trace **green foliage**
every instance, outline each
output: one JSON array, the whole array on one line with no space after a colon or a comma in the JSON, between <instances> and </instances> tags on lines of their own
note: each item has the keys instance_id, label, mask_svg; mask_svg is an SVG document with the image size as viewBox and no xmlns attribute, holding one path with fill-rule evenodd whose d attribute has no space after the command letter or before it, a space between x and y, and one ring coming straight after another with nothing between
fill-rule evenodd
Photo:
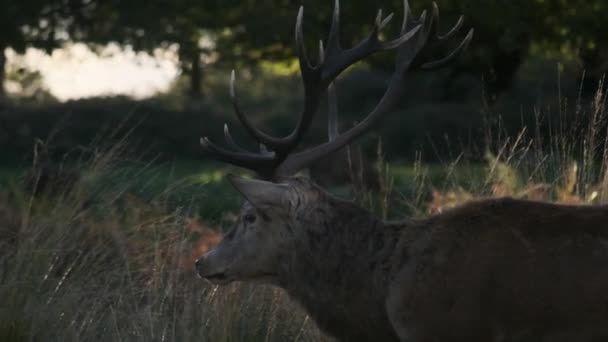
<instances>
[{"instance_id":1,"label":"green foliage","mask_svg":"<svg viewBox=\"0 0 608 342\"><path fill-rule=\"evenodd\" d=\"M28 46L43 48L49 51L66 41L82 42L94 45L112 41L131 46L138 50L148 50L177 44L183 71L192 78L192 87L201 88L199 80L205 75L203 70L206 63L217 63L229 67L258 64L269 61L284 63L293 62L294 54L293 29L298 5L281 0L245 1L205 1L185 0L179 1L59 0L51 1L25 0L20 2L10 1L0 14L0 51L7 46L22 52ZM510 87L516 71L530 57L552 58L551 60L574 61L588 70L588 74L597 79L608 70L608 39L602 30L608 7L605 1L523 0L468 0L458 1L438 0L442 21L440 27L445 30L453 24L461 14L465 16L465 26L476 28L475 37L465 56L452 71L454 75L468 73L479 79L483 77L489 93L501 92ZM380 8L397 14L386 36L396 34L402 10L402 0L386 0L375 4L363 2L342 3L341 39L344 46L351 46L366 35L374 18L373 11ZM326 39L333 6L331 1L309 0L303 3L305 7L305 37L311 51L315 51L320 39ZM391 66L393 56L381 55L373 58L370 63L386 68ZM416 14L430 8L430 1L412 1L411 5Z\"/></svg>"}]
</instances>

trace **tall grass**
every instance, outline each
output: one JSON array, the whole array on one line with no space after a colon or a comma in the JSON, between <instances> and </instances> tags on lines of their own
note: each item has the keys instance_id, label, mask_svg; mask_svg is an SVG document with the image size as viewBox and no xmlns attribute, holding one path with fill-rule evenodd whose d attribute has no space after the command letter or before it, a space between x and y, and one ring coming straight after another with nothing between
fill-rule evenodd
<instances>
[{"instance_id":1,"label":"tall grass","mask_svg":"<svg viewBox=\"0 0 608 342\"><path fill-rule=\"evenodd\" d=\"M187 206L171 206L160 196L151 200L143 200L131 192L132 182L141 181L141 170L116 178L115 165L124 159L124 148L116 146L98 151L78 163L79 175L71 180L71 184L28 190L18 182L0 189L0 341L284 341L288 340L311 341L323 340L320 334L303 313L278 290L261 286L232 285L221 290L196 278L192 264L184 262L196 247L196 234L187 225L194 210ZM39 175L33 169L34 188Z\"/></svg>"},{"instance_id":2,"label":"tall grass","mask_svg":"<svg viewBox=\"0 0 608 342\"><path fill-rule=\"evenodd\" d=\"M584 103L580 95L573 106L567 99L561 98L556 108L533 108L534 124L523 127L515 134L508 134L504 129L499 119L493 127L488 126L486 130L486 150L483 157L485 165L482 175L461 155L447 166L448 173L437 188L432 184L433 191L426 206L427 212L439 212L447 208L475 198L508 196L527 199L573 204L599 204L608 202L608 109L605 104L608 98L605 79L601 79L594 96L589 102Z\"/></svg>"},{"instance_id":3,"label":"tall grass","mask_svg":"<svg viewBox=\"0 0 608 342\"><path fill-rule=\"evenodd\" d=\"M579 97L572 105L562 98L554 109L548 106L535 108L528 114L534 118L532 124L523 124L518 132L510 132L504 127L499 113L492 113L493 118L485 121L496 123L487 125L480 137L484 142L485 149L481 159L465 157L469 152L459 150L451 160L440 167L436 165L425 165L420 154L416 155L413 168L390 167L382 152L382 141L378 142L376 165L371 177L363 175L369 169L359 153L347 150L347 161L352 187L352 196L357 203L374 211L382 217L396 218L405 215L421 216L439 212L475 199L508 196L518 198L572 204L600 204L608 202L608 95L606 81L602 78L592 99L586 103Z\"/></svg>"},{"instance_id":4,"label":"tall grass","mask_svg":"<svg viewBox=\"0 0 608 342\"><path fill-rule=\"evenodd\" d=\"M116 167L127 160L126 143L122 142L108 148L94 148L78 160L74 176L51 178L62 182L53 186L43 186L41 163L34 163L27 187L20 181L0 188L0 341L322 341L326 339L302 311L279 290L263 286L235 284L220 289L195 278L191 259L217 240L218 233L200 225L193 217L200 213L214 215L220 205L231 203L209 192L214 187L209 184L184 192L182 187L201 180L210 181L219 177L191 177L169 181L164 189L155 189L156 196L144 196L134 188L149 187L152 166L133 163L127 168ZM535 109L535 123L514 135L506 133L499 123L487 129L485 162L471 161L459 154L436 174L417 157L413 168L389 167L379 143L373 175L378 179L370 182L364 172L365 163L359 153L348 152L348 165L354 187L351 194L357 202L385 218L436 213L474 198L504 196L568 203L606 203L608 198L608 118L605 83L601 83L592 103L577 102L574 107L561 102L557 109ZM213 213L196 207L198 202L215 203ZM177 202L174 191L182 191Z\"/></svg>"}]
</instances>

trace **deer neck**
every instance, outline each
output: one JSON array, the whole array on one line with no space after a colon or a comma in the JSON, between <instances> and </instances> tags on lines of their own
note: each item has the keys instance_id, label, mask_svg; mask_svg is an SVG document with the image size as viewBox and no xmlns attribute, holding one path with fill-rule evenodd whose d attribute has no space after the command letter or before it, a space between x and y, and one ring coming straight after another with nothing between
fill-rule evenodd
<instances>
[{"instance_id":1,"label":"deer neck","mask_svg":"<svg viewBox=\"0 0 608 342\"><path fill-rule=\"evenodd\" d=\"M297 237L298 244L285 259L280 276L281 286L286 289L290 296L300 303L321 328L330 332L334 328L334 335L347 331L363 334L367 331L384 328L388 323L385 312L384 305L388 283L389 260L399 236L391 229L386 229L385 223L363 209L349 203L336 202L323 209L316 208L316 218L314 223L300 230L301 235ZM356 317L360 313L371 313L375 313L366 317ZM362 325L369 325L369 329L361 332ZM369 321L369 317L375 317L373 321Z\"/></svg>"}]
</instances>

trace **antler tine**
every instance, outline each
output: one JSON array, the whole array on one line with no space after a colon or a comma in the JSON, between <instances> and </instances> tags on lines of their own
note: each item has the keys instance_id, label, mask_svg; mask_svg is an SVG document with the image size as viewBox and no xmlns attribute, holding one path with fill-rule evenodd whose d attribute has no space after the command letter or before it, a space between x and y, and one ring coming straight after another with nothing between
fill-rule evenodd
<instances>
[{"instance_id":1,"label":"antler tine","mask_svg":"<svg viewBox=\"0 0 608 342\"><path fill-rule=\"evenodd\" d=\"M380 41L378 34L390 21L394 17L392 13L383 19L382 10L378 11L373 28L368 37L352 48L344 50L340 47L339 38L339 15L340 11L339 0L335 0L327 48L325 50L321 40L319 52L320 56L318 65L314 67L309 62L304 44L302 25L303 17L303 7L300 7L296 24L296 47L305 90L305 101L304 110L295 129L285 140L287 151L294 146L309 126L318 107L322 92L332 83L337 76L349 66L371 54L381 50L392 49L410 39L417 33L422 25L418 25L407 32L402 32L400 36L393 40L386 42Z\"/></svg>"},{"instance_id":2,"label":"antler tine","mask_svg":"<svg viewBox=\"0 0 608 342\"><path fill-rule=\"evenodd\" d=\"M319 64L323 63L323 62L325 58L325 54L324 50L323 41L321 40L319 40Z\"/></svg>"},{"instance_id":3,"label":"antler tine","mask_svg":"<svg viewBox=\"0 0 608 342\"><path fill-rule=\"evenodd\" d=\"M426 37L425 38L425 44L428 44L431 40L436 38L437 36L438 27L439 21L439 10L438 6L435 1L432 4L432 10L431 15L429 19L427 32L425 32Z\"/></svg>"},{"instance_id":4,"label":"antler tine","mask_svg":"<svg viewBox=\"0 0 608 342\"><path fill-rule=\"evenodd\" d=\"M418 60L412 62L412 68L417 68L425 70L437 69L446 66L457 58L466 48L472 39L475 30L471 28L465 37L458 46L444 57L433 61L423 62L424 52L432 43L440 43L448 39L458 32L462 26L464 20L461 15L454 26L446 33L442 35L438 34L437 30L439 23L439 9L437 4L433 1L433 7L432 14L428 23L422 33L423 35L417 48L416 54L418 55Z\"/></svg>"},{"instance_id":5,"label":"antler tine","mask_svg":"<svg viewBox=\"0 0 608 342\"><path fill-rule=\"evenodd\" d=\"M327 142L309 149L289 156L279 167L277 174L285 176L295 173L313 162L342 148L357 138L365 133L388 111L393 107L401 92L402 87L401 82L397 81L397 77L392 79L391 84L378 104L367 117L358 124L342 134L338 134Z\"/></svg>"},{"instance_id":6,"label":"antler tine","mask_svg":"<svg viewBox=\"0 0 608 342\"><path fill-rule=\"evenodd\" d=\"M224 149L211 142L207 137L200 138L200 143L203 148L210 153L217 159L231 164L253 170L261 170L272 165L274 161L274 153L268 155L264 155L247 152L236 152Z\"/></svg>"},{"instance_id":7,"label":"antler tine","mask_svg":"<svg viewBox=\"0 0 608 342\"><path fill-rule=\"evenodd\" d=\"M256 128L245 113L241 109L239 103L235 85L235 72L236 71L232 70L230 80L230 96L233 107L233 109L237 116L239 120L251 136L258 141L272 148L273 146L280 145L281 140L274 137L270 136Z\"/></svg>"},{"instance_id":8,"label":"antler tine","mask_svg":"<svg viewBox=\"0 0 608 342\"><path fill-rule=\"evenodd\" d=\"M337 97L334 82L332 82L328 88L328 140L333 142L338 135L338 116Z\"/></svg>"},{"instance_id":9,"label":"antler tine","mask_svg":"<svg viewBox=\"0 0 608 342\"><path fill-rule=\"evenodd\" d=\"M277 161L275 152L269 151L264 147L264 142L274 139L255 128L248 118L242 111L239 105L235 87L235 73L233 69L231 73L230 84L230 95L234 110L241 123L252 136L260 142L260 153L253 153L238 145L234 140L230 132L227 124L224 124L224 138L228 146L235 151L225 149L213 143L206 137L200 139L201 146L216 159L222 161L257 172L260 177L266 179L272 179L274 175L273 171L276 166Z\"/></svg>"},{"instance_id":10,"label":"antler tine","mask_svg":"<svg viewBox=\"0 0 608 342\"><path fill-rule=\"evenodd\" d=\"M411 69L419 67L429 69L443 66L452 61L468 44L472 37L472 31L469 32L458 48L447 56L439 60L430 62L419 61L419 54L428 46L429 42L442 39L436 33L438 17L438 7L434 4L433 13L428 22L426 20L426 12L423 12L417 21L412 18L407 0L404 0L404 16L401 31L402 36L410 36L399 45L399 51L396 62L395 72L387 90L375 108L359 123L342 134L338 134L337 125L334 120L337 120L337 108L332 107L335 103L335 95L333 86L328 89L329 112L328 127L329 141L310 149L289 156L279 167L278 173L286 175L292 174L305 167L314 161L340 149L365 133L387 113L394 109L402 94L405 74ZM449 36L462 25L460 21L445 36ZM381 28L384 20L376 19L376 27ZM414 34L419 34L413 39L409 40ZM326 60L330 60L330 56L325 56ZM381 18L380 12L377 18ZM422 23L424 29L420 29Z\"/></svg>"},{"instance_id":11,"label":"antler tine","mask_svg":"<svg viewBox=\"0 0 608 342\"><path fill-rule=\"evenodd\" d=\"M456 24L447 32L443 35L438 35L438 40L442 41L450 38L461 29L461 28L464 23L464 16L460 16Z\"/></svg>"},{"instance_id":12,"label":"antler tine","mask_svg":"<svg viewBox=\"0 0 608 342\"><path fill-rule=\"evenodd\" d=\"M295 30L296 53L298 57L301 73L303 78L306 79L314 70L307 56L306 49L304 41L302 24L304 7L300 6L297 16Z\"/></svg>"},{"instance_id":13,"label":"antler tine","mask_svg":"<svg viewBox=\"0 0 608 342\"><path fill-rule=\"evenodd\" d=\"M453 50L448 55L441 59L426 63L422 64L420 68L426 70L438 69L443 67L449 64L457 58L459 57L462 52L466 49L473 37L474 33L474 29L470 29L466 36L461 42L458 47Z\"/></svg>"},{"instance_id":14,"label":"antler tine","mask_svg":"<svg viewBox=\"0 0 608 342\"><path fill-rule=\"evenodd\" d=\"M355 46L347 50L337 49L326 51L325 59L328 63L321 69L321 81L326 84L330 83L343 71L349 66L378 51L390 49L400 45L414 36L420 28L419 25L406 32L402 32L400 36L391 41L385 42L380 41L378 34L392 18L392 13L382 20L382 10L379 11L373 27L367 38L360 42Z\"/></svg>"},{"instance_id":15,"label":"antler tine","mask_svg":"<svg viewBox=\"0 0 608 342\"><path fill-rule=\"evenodd\" d=\"M217 159L255 171L263 178L272 179L274 175L272 169L282 162L299 141L310 125L313 115L317 110L319 94L323 92L316 85L318 81L316 69L311 66L307 56L304 44L302 25L303 17L303 7L301 6L298 12L295 28L296 51L300 62L300 67L305 86L306 99L304 110L294 131L284 138L278 138L268 135L255 127L248 117L241 109L236 91L235 71L232 69L230 80L230 96L233 108L239 120L250 135L260 143L260 150L258 154L249 152L235 143L226 125L224 129L224 134L226 142L234 151L227 150L214 144L206 137L201 139L201 144L203 148ZM321 64L324 58L323 46L321 42L320 56ZM337 27L335 24L334 37L336 33Z\"/></svg>"},{"instance_id":16,"label":"antler tine","mask_svg":"<svg viewBox=\"0 0 608 342\"><path fill-rule=\"evenodd\" d=\"M405 33L408 29L408 23L412 22L413 20L412 14L411 14L408 0L403 0L403 18L401 27L400 32L401 34Z\"/></svg>"},{"instance_id":17,"label":"antler tine","mask_svg":"<svg viewBox=\"0 0 608 342\"><path fill-rule=\"evenodd\" d=\"M405 74L408 70L416 68L429 69L444 66L456 58L469 43L473 33L472 29L458 47L445 57L434 61L424 61L419 55L430 43L447 39L458 31L462 25L462 19L444 36L437 36L438 6L434 4L433 13L427 22L426 11L416 20L411 14L408 1L404 0L404 14L399 37L389 41L380 41L379 34L393 18L392 13L384 18L382 10L379 10L369 35L353 47L348 49L342 49L340 45L339 15L340 11L339 1L335 0L331 26L326 48L319 41L319 63L312 66L306 52L303 34L303 7L299 8L295 26L295 41L304 87L304 108L293 131L287 136L278 138L269 135L256 128L246 114L241 110L236 92L234 70L232 71L230 81L230 96L235 113L247 131L260 145L259 153L250 152L236 144L226 124L224 134L227 145L234 150L225 149L214 144L206 138L201 139L202 146L217 159L255 171L264 179L276 180L282 176L294 173L311 162L341 148L363 134L387 112L392 110L400 98ZM395 73L388 88L379 103L365 119L341 135L338 131L338 113L334 81L339 74L349 66L378 51L399 47ZM328 98L328 141L314 148L294 154L290 154L297 146L309 128L318 109L322 96L327 91Z\"/></svg>"},{"instance_id":18,"label":"antler tine","mask_svg":"<svg viewBox=\"0 0 608 342\"><path fill-rule=\"evenodd\" d=\"M227 124L224 124L224 137L227 144L232 148L240 152L244 152L247 153L250 152L241 147L237 144L236 144L229 131L229 128Z\"/></svg>"},{"instance_id":19,"label":"antler tine","mask_svg":"<svg viewBox=\"0 0 608 342\"><path fill-rule=\"evenodd\" d=\"M419 26L414 28L392 41L386 42L381 42L378 37L378 32L390 21L392 14L382 20L382 14L380 10L374 26L368 38L364 40L354 47L347 50L341 48L339 42L339 2L336 0L328 42L328 46L325 50L321 42L320 47L320 61L314 68L309 61L304 42L302 25L303 19L303 6L299 9L295 28L296 50L300 64L300 68L304 85L305 99L304 108L294 129L289 135L283 138L270 141L266 139L267 145L278 154L279 159L285 160L288 154L299 142L310 126L314 116L318 109L319 103L323 93L334 79L349 66L375 52L393 48L414 36L418 30Z\"/></svg>"},{"instance_id":20,"label":"antler tine","mask_svg":"<svg viewBox=\"0 0 608 342\"><path fill-rule=\"evenodd\" d=\"M335 0L334 5L334 9L332 15L332 20L330 28L330 32L328 36L327 45L327 51L332 54L341 51L340 42L340 29L339 25L340 21L340 9L339 0Z\"/></svg>"},{"instance_id":21,"label":"antler tine","mask_svg":"<svg viewBox=\"0 0 608 342\"><path fill-rule=\"evenodd\" d=\"M335 139L338 134L338 120L337 97L334 82L329 84L327 91L328 107L328 140L331 141ZM319 43L319 54L320 52L319 60L321 64L324 59L324 54L323 43L321 40ZM336 4L338 1L336 0Z\"/></svg>"}]
</instances>

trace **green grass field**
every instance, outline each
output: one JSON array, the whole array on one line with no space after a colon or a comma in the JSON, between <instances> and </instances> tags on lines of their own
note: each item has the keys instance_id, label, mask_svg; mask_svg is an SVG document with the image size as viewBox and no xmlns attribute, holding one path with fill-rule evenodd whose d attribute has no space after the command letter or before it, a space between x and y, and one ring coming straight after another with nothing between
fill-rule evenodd
<instances>
[{"instance_id":1,"label":"green grass field","mask_svg":"<svg viewBox=\"0 0 608 342\"><path fill-rule=\"evenodd\" d=\"M0 192L0 279L0 341L177 341L324 341L323 337L305 315L279 290L261 286L237 284L220 288L208 285L195 277L190 259L206 236L200 230L218 226L228 227L240 200L222 178L225 173L239 170L219 168L215 165L186 162L156 165L96 159L80 164L80 178L66 191L32 196L21 184L26 169L3 168ZM381 213L389 206L389 216L418 215L435 212L477 196L509 195L532 198L538 186L526 181L526 173L494 158L483 164L467 164L394 166L379 177L378 183L391 184L388 202L383 199L381 189L352 189L348 183L328 189L343 196L355 199ZM544 188L543 199L559 199L562 192L580 200L578 186L566 173L558 176Z\"/></svg>"},{"instance_id":2,"label":"green grass field","mask_svg":"<svg viewBox=\"0 0 608 342\"><path fill-rule=\"evenodd\" d=\"M268 287L244 284L216 287L196 279L192 260L218 241L234 219L240 199L223 178L226 173L242 173L237 169L224 167L218 164L187 161L144 163L122 152L121 146L109 146L77 161L73 160L59 168L59 173L45 180L38 167L0 165L0 337L1 341L327 341L304 313L279 290ZM426 165L420 161L411 164L387 163L380 152L363 177L357 167L345 165L351 179L332 183L325 188L342 197L351 199L388 219L433 214L472 199L501 196L580 204L608 202L608 141L600 128L607 120L602 106L597 117L578 134L558 135L547 143L523 131L520 136L509 136L481 161L457 157L443 164Z\"/></svg>"}]
</instances>

